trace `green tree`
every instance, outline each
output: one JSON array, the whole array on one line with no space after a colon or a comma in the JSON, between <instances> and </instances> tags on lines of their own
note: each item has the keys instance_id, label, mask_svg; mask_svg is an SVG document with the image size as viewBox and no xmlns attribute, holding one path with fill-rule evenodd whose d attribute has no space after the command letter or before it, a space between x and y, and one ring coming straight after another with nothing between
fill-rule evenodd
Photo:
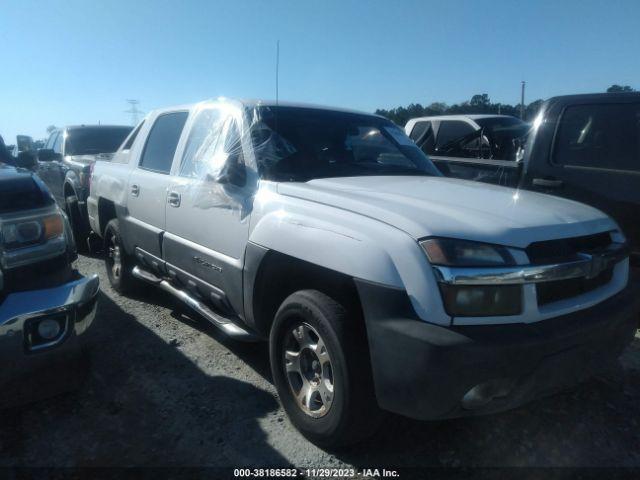
<instances>
[{"instance_id":1,"label":"green tree","mask_svg":"<svg viewBox=\"0 0 640 480\"><path fill-rule=\"evenodd\" d=\"M543 99L539 99L532 102L528 105L525 108L525 118L526 120L531 121L535 118L543 102Z\"/></svg>"},{"instance_id":2,"label":"green tree","mask_svg":"<svg viewBox=\"0 0 640 480\"><path fill-rule=\"evenodd\" d=\"M635 91L632 87L627 85L621 86L622 85L612 84L606 91L607 93L628 92L633 92Z\"/></svg>"}]
</instances>

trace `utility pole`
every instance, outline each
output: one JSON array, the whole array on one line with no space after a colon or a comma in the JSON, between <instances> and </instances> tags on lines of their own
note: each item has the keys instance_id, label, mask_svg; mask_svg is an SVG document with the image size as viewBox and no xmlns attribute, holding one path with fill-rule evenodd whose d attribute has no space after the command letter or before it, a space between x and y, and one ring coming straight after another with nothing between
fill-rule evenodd
<instances>
[{"instance_id":1,"label":"utility pole","mask_svg":"<svg viewBox=\"0 0 640 480\"><path fill-rule=\"evenodd\" d=\"M521 92L520 113L520 117L523 121L524 119L524 112L525 108L524 104L525 100L525 86L526 82L522 80L521 85Z\"/></svg>"},{"instance_id":2,"label":"utility pole","mask_svg":"<svg viewBox=\"0 0 640 480\"><path fill-rule=\"evenodd\" d=\"M130 106L129 110L126 110L125 113L131 114L131 119L133 127L134 126L138 124L139 119L139 115L143 113L143 112L138 109L139 101L134 99L127 99L126 101Z\"/></svg>"}]
</instances>

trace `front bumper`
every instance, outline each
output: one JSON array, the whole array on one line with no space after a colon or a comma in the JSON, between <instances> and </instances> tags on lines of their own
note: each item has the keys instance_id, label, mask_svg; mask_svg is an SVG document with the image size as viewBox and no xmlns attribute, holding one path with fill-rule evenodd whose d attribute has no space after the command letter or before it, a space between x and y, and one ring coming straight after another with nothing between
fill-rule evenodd
<instances>
[{"instance_id":1,"label":"front bumper","mask_svg":"<svg viewBox=\"0 0 640 480\"><path fill-rule=\"evenodd\" d=\"M634 336L640 314L640 285L637 281L615 296L593 307L570 314L529 324L513 324L445 327L429 323L418 319L405 292L357 280L366 323L376 395L381 408L413 418L431 420L497 412L519 406L531 400L562 390L614 365L619 355Z\"/></svg>"},{"instance_id":2,"label":"front bumper","mask_svg":"<svg viewBox=\"0 0 640 480\"><path fill-rule=\"evenodd\" d=\"M78 356L82 347L81 337L87 330L94 319L99 285L98 277L94 275L90 277L82 277L52 288L16 292L8 294L0 304L0 390L21 392L14 395L29 394L28 389L19 389L21 385L29 383L29 377L37 372L44 371L49 372L49 377L62 379L65 373L58 369L68 361L74 361ZM33 333L37 322L45 318L54 318L59 320L63 326L62 333L50 342L35 339ZM22 403L8 395L2 395L0 406L10 403Z\"/></svg>"}]
</instances>

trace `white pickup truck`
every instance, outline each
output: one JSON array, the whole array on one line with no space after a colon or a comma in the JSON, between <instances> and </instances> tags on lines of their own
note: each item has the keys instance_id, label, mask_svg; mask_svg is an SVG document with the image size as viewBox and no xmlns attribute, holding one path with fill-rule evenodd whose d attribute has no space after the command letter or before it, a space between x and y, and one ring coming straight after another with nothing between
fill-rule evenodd
<instances>
[{"instance_id":1,"label":"white pickup truck","mask_svg":"<svg viewBox=\"0 0 640 480\"><path fill-rule=\"evenodd\" d=\"M111 161L97 162L92 173L88 209L91 228L104 239L107 271L113 288L122 293L142 280L177 296L231 337L248 340L268 339L274 384L292 423L309 438L322 446L353 443L374 431L384 410L420 419L440 419L505 410L573 384L612 365L634 335L639 311L637 287L629 280L628 247L616 223L602 212L582 204L546 195L442 177L430 161L395 124L370 114L310 106L221 99L152 112L131 134Z\"/></svg>"}]
</instances>

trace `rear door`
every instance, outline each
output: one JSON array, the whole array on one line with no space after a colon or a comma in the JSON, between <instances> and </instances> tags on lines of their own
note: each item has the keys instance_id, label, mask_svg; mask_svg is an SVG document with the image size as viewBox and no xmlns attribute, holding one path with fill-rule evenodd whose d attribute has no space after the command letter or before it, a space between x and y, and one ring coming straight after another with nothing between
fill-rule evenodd
<instances>
[{"instance_id":1,"label":"rear door","mask_svg":"<svg viewBox=\"0 0 640 480\"><path fill-rule=\"evenodd\" d=\"M133 246L140 250L148 259L151 265L160 265L159 260L162 256L161 245L161 236L165 228L165 208L167 197L167 188L169 184L169 174L178 143L188 116L188 111L175 111L159 114L151 127L137 165L133 168L129 178L127 193L127 220L128 238L133 239Z\"/></svg>"},{"instance_id":2,"label":"rear door","mask_svg":"<svg viewBox=\"0 0 640 480\"><path fill-rule=\"evenodd\" d=\"M636 252L640 251L640 102L635 102L571 104L563 107L551 145L549 162L533 162L524 182L529 188L570 198L592 205L606 212L616 219L634 245Z\"/></svg>"}]
</instances>

